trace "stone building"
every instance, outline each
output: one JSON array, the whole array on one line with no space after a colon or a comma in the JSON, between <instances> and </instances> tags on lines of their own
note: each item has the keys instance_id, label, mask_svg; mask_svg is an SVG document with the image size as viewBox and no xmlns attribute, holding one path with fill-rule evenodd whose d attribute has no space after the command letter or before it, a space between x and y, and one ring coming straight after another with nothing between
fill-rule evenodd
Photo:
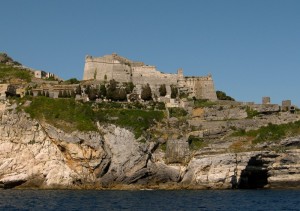
<instances>
[{"instance_id":1,"label":"stone building","mask_svg":"<svg viewBox=\"0 0 300 211\"><path fill-rule=\"evenodd\" d=\"M186 93L191 97L195 97L198 99L218 100L216 94L212 77L211 75L199 77L187 77L183 75L183 70L179 68L177 74L173 74L163 73L157 70L155 66L146 65L142 62L136 62L120 56L116 54L106 55L102 57L98 57L86 56L85 61L83 80L91 80L108 81L113 79L119 82L131 82L138 87L149 84L154 94L158 94L159 85L165 84L167 88L167 95L171 92L170 86L174 85L182 92Z\"/></svg>"},{"instance_id":2,"label":"stone building","mask_svg":"<svg viewBox=\"0 0 300 211\"><path fill-rule=\"evenodd\" d=\"M39 79L43 78L46 78L47 73L44 71L38 70L37 69L34 73L35 78L41 78Z\"/></svg>"},{"instance_id":3,"label":"stone building","mask_svg":"<svg viewBox=\"0 0 300 211\"><path fill-rule=\"evenodd\" d=\"M38 96L38 93L48 93L50 98L57 98L59 97L59 93L61 92L63 93L64 91L68 94L70 95L71 93L76 91L76 89L78 86L78 84L72 84L70 85L48 85L42 86L38 88L33 89L31 90L33 95L34 96Z\"/></svg>"},{"instance_id":4,"label":"stone building","mask_svg":"<svg viewBox=\"0 0 300 211\"><path fill-rule=\"evenodd\" d=\"M291 106L292 106L291 100L284 100L283 99L282 104L281 110L284 111L289 111Z\"/></svg>"}]
</instances>

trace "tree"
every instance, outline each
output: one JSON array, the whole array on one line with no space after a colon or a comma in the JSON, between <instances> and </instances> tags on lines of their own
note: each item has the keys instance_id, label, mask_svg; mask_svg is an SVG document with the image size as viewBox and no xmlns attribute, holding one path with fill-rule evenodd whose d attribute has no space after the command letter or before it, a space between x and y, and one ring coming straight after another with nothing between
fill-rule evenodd
<instances>
[{"instance_id":1,"label":"tree","mask_svg":"<svg viewBox=\"0 0 300 211\"><path fill-rule=\"evenodd\" d=\"M110 82L108 86L107 93L107 98L110 99L114 100L116 92L117 86L117 82L114 80L110 80Z\"/></svg>"},{"instance_id":2,"label":"tree","mask_svg":"<svg viewBox=\"0 0 300 211\"><path fill-rule=\"evenodd\" d=\"M173 98L173 99L177 97L178 93L178 91L177 87L172 85L171 88L171 98Z\"/></svg>"},{"instance_id":3,"label":"tree","mask_svg":"<svg viewBox=\"0 0 300 211\"><path fill-rule=\"evenodd\" d=\"M135 86L132 82L127 82L129 83L125 83L125 89L127 94L133 93L132 92Z\"/></svg>"},{"instance_id":4,"label":"tree","mask_svg":"<svg viewBox=\"0 0 300 211\"><path fill-rule=\"evenodd\" d=\"M89 95L91 87L89 86L91 85L87 85L85 89L85 94Z\"/></svg>"},{"instance_id":5,"label":"tree","mask_svg":"<svg viewBox=\"0 0 300 211\"><path fill-rule=\"evenodd\" d=\"M64 90L63 91L62 97L65 98L69 97L68 96L67 92L68 91Z\"/></svg>"},{"instance_id":6,"label":"tree","mask_svg":"<svg viewBox=\"0 0 300 211\"><path fill-rule=\"evenodd\" d=\"M75 98L76 94L74 90L72 90L71 93L71 97L74 98Z\"/></svg>"},{"instance_id":7,"label":"tree","mask_svg":"<svg viewBox=\"0 0 300 211\"><path fill-rule=\"evenodd\" d=\"M159 90L160 96L166 96L167 92L165 83L164 85L163 83L161 86L160 84Z\"/></svg>"},{"instance_id":8,"label":"tree","mask_svg":"<svg viewBox=\"0 0 300 211\"><path fill-rule=\"evenodd\" d=\"M67 80L63 83L68 84L79 84L80 82L81 81L77 80L77 78L71 78Z\"/></svg>"},{"instance_id":9,"label":"tree","mask_svg":"<svg viewBox=\"0 0 300 211\"><path fill-rule=\"evenodd\" d=\"M97 99L97 90L95 89L91 89L88 95L89 99L89 100L94 101Z\"/></svg>"},{"instance_id":10,"label":"tree","mask_svg":"<svg viewBox=\"0 0 300 211\"><path fill-rule=\"evenodd\" d=\"M82 94L82 90L80 85L76 87L76 91L74 92L78 95L81 95Z\"/></svg>"},{"instance_id":11,"label":"tree","mask_svg":"<svg viewBox=\"0 0 300 211\"><path fill-rule=\"evenodd\" d=\"M118 89L117 88L116 93L117 91L116 100L123 101L127 100L127 94L125 90L126 89Z\"/></svg>"},{"instance_id":12,"label":"tree","mask_svg":"<svg viewBox=\"0 0 300 211\"><path fill-rule=\"evenodd\" d=\"M152 94L151 89L148 83L147 85L146 85L142 87L141 98L142 99L146 101L151 100L152 98Z\"/></svg>"},{"instance_id":13,"label":"tree","mask_svg":"<svg viewBox=\"0 0 300 211\"><path fill-rule=\"evenodd\" d=\"M107 92L106 88L104 84L103 83L100 87L100 96L105 97L106 97L107 93Z\"/></svg>"},{"instance_id":14,"label":"tree","mask_svg":"<svg viewBox=\"0 0 300 211\"><path fill-rule=\"evenodd\" d=\"M235 99L229 96L227 96L225 92L220 91L216 91L216 93L218 100L224 100L235 101Z\"/></svg>"}]
</instances>

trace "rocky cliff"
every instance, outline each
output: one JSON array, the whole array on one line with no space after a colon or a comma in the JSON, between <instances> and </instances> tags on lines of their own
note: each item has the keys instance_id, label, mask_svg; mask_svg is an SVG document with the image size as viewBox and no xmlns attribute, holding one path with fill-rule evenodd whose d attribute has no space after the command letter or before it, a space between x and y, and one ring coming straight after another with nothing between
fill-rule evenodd
<instances>
[{"instance_id":1,"label":"rocky cliff","mask_svg":"<svg viewBox=\"0 0 300 211\"><path fill-rule=\"evenodd\" d=\"M102 125L98 123L98 132L77 132L67 133L44 122L31 119L28 114L21 111L17 112L15 108L2 105L0 113L0 187L5 188L110 188L125 189L148 188L158 188L173 189L178 188L201 189L257 188L300 187L300 149L296 149L300 146L300 136L280 141L277 145L278 151L265 150L235 153L228 152L219 154L209 153L203 154L200 150L189 154L187 145L180 141L167 145L167 153L158 148L158 142L148 142L144 143L138 142L130 131L111 125ZM183 156L182 162L167 156L176 156L176 152ZM184 149L184 154L179 150Z\"/></svg>"}]
</instances>

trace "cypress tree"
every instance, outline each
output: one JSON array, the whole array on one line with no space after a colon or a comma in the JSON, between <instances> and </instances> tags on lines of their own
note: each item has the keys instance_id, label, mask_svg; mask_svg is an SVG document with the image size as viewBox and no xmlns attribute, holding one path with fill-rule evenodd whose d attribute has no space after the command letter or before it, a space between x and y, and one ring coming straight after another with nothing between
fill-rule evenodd
<instances>
[{"instance_id":1,"label":"cypress tree","mask_svg":"<svg viewBox=\"0 0 300 211\"><path fill-rule=\"evenodd\" d=\"M164 85L163 83L161 86L160 84L159 90L160 96L166 96L167 92L165 83Z\"/></svg>"},{"instance_id":2,"label":"cypress tree","mask_svg":"<svg viewBox=\"0 0 300 211\"><path fill-rule=\"evenodd\" d=\"M151 100L152 98L152 94L151 89L148 83L147 85L146 85L142 87L141 98L142 99L146 101Z\"/></svg>"}]
</instances>

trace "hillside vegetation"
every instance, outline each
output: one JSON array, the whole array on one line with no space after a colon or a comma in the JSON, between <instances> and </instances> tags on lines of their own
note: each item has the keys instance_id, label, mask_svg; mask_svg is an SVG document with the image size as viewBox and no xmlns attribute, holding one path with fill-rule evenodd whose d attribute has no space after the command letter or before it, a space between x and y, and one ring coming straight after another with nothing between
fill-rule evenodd
<instances>
[{"instance_id":1,"label":"hillside vegetation","mask_svg":"<svg viewBox=\"0 0 300 211\"><path fill-rule=\"evenodd\" d=\"M4 82L7 82L14 79L18 79L23 81L26 82L30 82L33 76L33 74L31 71L22 69L18 67L14 67L14 66L1 63L0 64L0 80Z\"/></svg>"},{"instance_id":2,"label":"hillside vegetation","mask_svg":"<svg viewBox=\"0 0 300 211\"><path fill-rule=\"evenodd\" d=\"M272 124L270 123L266 126L264 126L256 130L251 130L246 132L245 130L239 130L232 134L232 136L245 137L247 137L251 139L253 144L255 144L268 141L277 141L283 138L286 138L292 136L299 135L300 133L300 121L295 121L297 122L278 125Z\"/></svg>"},{"instance_id":3,"label":"hillside vegetation","mask_svg":"<svg viewBox=\"0 0 300 211\"><path fill-rule=\"evenodd\" d=\"M32 101L29 107L24 107L25 111L30 114L32 118L35 118L48 123L69 132L77 130L82 131L97 131L96 122L98 121L102 123L111 123L121 127L127 128L133 132L137 138L141 136L144 131L157 122L162 120L164 117L164 112L160 110L152 110L130 109L119 108L101 107L94 106L90 103L86 103L78 102L73 99L55 99L44 97L26 97Z\"/></svg>"}]
</instances>

